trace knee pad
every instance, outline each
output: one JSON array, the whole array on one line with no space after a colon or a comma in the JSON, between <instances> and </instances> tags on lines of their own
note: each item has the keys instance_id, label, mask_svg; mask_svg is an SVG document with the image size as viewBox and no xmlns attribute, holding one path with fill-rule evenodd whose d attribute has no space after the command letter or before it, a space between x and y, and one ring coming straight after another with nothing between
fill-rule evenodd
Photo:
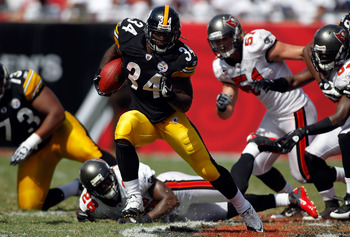
<instances>
[{"instance_id":1,"label":"knee pad","mask_svg":"<svg viewBox=\"0 0 350 237\"><path fill-rule=\"evenodd\" d=\"M306 181L309 183L313 183L319 192L320 191L327 190L333 186L333 182L335 181L336 177L336 170L333 168L327 165L327 163L322 159L321 158L311 154L307 152L305 152L305 161L309 171L310 177L311 178Z\"/></svg>"}]
</instances>

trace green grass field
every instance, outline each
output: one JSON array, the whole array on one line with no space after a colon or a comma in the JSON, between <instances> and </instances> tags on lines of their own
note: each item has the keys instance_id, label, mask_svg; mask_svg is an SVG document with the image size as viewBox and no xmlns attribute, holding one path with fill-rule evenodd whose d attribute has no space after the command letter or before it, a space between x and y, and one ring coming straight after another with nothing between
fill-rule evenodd
<instances>
[{"instance_id":1,"label":"green grass field","mask_svg":"<svg viewBox=\"0 0 350 237\"><path fill-rule=\"evenodd\" d=\"M1 189L0 196L0 236L105 236L121 236L117 234L125 228L130 228L132 225L119 225L115 222L108 220L100 220L95 223L79 223L76 219L74 211L77 203L77 197L72 197L52 208L48 212L34 211L23 211L18 208L17 203L16 182L17 168L9 165L10 159L10 155L2 155L0 158L0 185ZM159 174L162 172L173 170L182 171L190 174L194 174L191 168L180 158L175 156L171 157L167 156L155 155L153 156L141 156L141 161L149 165ZM66 160L62 160L56 169L52 183L52 187L58 186L69 182L75 179L78 175L78 171L81 165L80 163ZM282 172L294 188L301 185L291 177L287 160L284 156L274 164ZM250 181L250 186L247 193L267 194L273 192L260 181L253 176ZM324 207L322 200L313 185L306 184L304 185L308 192L310 199L314 201L320 212ZM221 155L215 160L220 164L230 169L235 160L231 155ZM341 197L345 196L345 185L341 183L336 183L336 189L337 195ZM341 160L337 159L330 159L329 164L341 166ZM267 210L266 213L279 213L283 208Z\"/></svg>"}]
</instances>

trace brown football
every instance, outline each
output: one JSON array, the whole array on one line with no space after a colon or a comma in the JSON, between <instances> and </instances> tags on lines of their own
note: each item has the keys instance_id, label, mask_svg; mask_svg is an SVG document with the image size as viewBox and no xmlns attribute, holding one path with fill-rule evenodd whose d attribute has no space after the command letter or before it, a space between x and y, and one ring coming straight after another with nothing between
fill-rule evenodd
<instances>
[{"instance_id":1,"label":"brown football","mask_svg":"<svg viewBox=\"0 0 350 237\"><path fill-rule=\"evenodd\" d=\"M116 92L117 91L121 88L125 81L125 78L122 72L122 62L121 57L117 59L113 60L106 64L102 69L100 73L101 78L99 82L99 87L100 91L107 94L111 94Z\"/></svg>"}]
</instances>

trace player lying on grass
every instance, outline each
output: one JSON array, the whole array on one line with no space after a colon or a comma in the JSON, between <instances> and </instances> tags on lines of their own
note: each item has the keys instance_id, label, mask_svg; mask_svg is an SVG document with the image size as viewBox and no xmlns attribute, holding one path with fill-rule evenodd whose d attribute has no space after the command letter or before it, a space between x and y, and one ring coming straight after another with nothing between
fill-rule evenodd
<instances>
[{"instance_id":1,"label":"player lying on grass","mask_svg":"<svg viewBox=\"0 0 350 237\"><path fill-rule=\"evenodd\" d=\"M173 171L160 174L157 178L154 176L155 171L145 164L140 163L139 174L139 181L145 207L145 214L137 218L121 219L121 212L126 200L126 192L121 177L118 166L110 167L107 163L100 159L93 159L84 163L80 171L80 178L83 185L85 187L79 200L79 207L76 212L78 220L82 222L88 220L93 221L96 219L110 219L119 220L119 223L148 223L158 219L170 221L195 220L215 221L228 219L238 215L237 211L231 203L207 181L205 181L199 176L195 176ZM292 206L301 208L313 216L318 216L316 208L308 198L304 187L298 187L290 193L283 193L264 195L260 195L246 194L245 197L253 206L257 211L261 211L271 208L283 206Z\"/></svg>"}]
</instances>

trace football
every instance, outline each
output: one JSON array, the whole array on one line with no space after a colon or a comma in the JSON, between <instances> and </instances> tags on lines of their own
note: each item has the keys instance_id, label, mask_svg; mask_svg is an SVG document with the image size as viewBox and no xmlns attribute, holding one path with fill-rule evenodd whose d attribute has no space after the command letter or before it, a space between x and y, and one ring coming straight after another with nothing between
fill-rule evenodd
<instances>
[{"instance_id":1,"label":"football","mask_svg":"<svg viewBox=\"0 0 350 237\"><path fill-rule=\"evenodd\" d=\"M102 69L100 73L101 78L99 82L99 87L100 91L107 94L111 94L116 92L117 91L121 88L125 81L125 78L122 72L122 62L121 57L117 59L113 60L106 64Z\"/></svg>"}]
</instances>

